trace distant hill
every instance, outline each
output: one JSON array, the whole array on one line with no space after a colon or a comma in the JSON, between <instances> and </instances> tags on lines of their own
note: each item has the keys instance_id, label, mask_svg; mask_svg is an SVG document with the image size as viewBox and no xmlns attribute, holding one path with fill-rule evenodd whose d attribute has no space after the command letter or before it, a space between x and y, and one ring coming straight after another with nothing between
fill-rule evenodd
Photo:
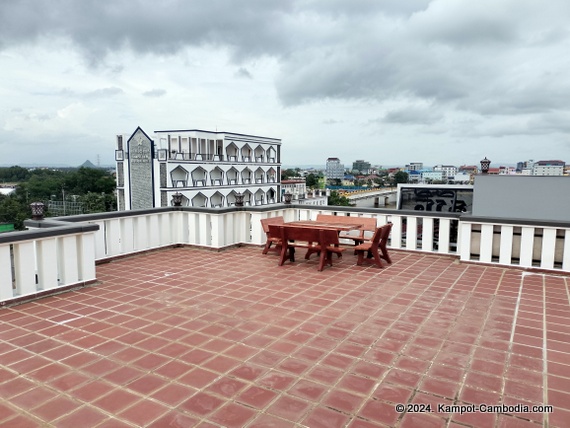
<instances>
[{"instance_id":1,"label":"distant hill","mask_svg":"<svg viewBox=\"0 0 570 428\"><path fill-rule=\"evenodd\" d=\"M99 167L98 167L91 162L92 161L86 160L80 167L96 169L99 169Z\"/></svg>"}]
</instances>

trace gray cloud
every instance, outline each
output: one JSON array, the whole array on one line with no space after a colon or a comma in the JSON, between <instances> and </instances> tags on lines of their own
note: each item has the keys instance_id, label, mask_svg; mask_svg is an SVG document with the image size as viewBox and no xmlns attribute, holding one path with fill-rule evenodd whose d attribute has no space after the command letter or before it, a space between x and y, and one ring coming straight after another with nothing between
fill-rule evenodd
<instances>
[{"instance_id":1,"label":"gray cloud","mask_svg":"<svg viewBox=\"0 0 570 428\"><path fill-rule=\"evenodd\" d=\"M171 55L188 46L214 46L227 48L234 63L241 64L251 59L266 56L278 58L281 71L275 82L279 97L285 105L295 105L325 99L361 99L381 101L401 96L415 97L482 114L493 114L493 110L506 108L514 114L528 111L527 103L534 109L559 108L570 92L566 87L559 97L543 96L535 89L542 86L544 76L521 67L527 63L530 69L561 73L568 69L569 60L549 57L550 47L556 48L570 37L566 18L570 13L570 3L562 0L541 4L531 0L484 0L468 3L449 0L378 1L372 0L315 0L301 1L259 0L237 3L231 0L212 0L208 2L190 2L172 0L158 7L151 1L109 0L54 0L48 3L29 0L5 0L0 7L0 47L18 43L32 43L55 37L70 39L93 65L104 62L110 52L126 49L145 54ZM235 75L249 78L248 69L242 66ZM496 98L501 93L511 96L510 109L507 100ZM533 55L539 55L541 63L533 63ZM516 84L519 79L525 82L525 87ZM116 73L122 66L113 64Z\"/></svg>"},{"instance_id":2,"label":"gray cloud","mask_svg":"<svg viewBox=\"0 0 570 428\"><path fill-rule=\"evenodd\" d=\"M252 74L245 68L244 67L240 67L236 72L234 75L238 78L251 79L253 78Z\"/></svg>"},{"instance_id":3,"label":"gray cloud","mask_svg":"<svg viewBox=\"0 0 570 428\"><path fill-rule=\"evenodd\" d=\"M385 114L381 121L385 123L406 124L418 124L423 125L436 123L442 120L445 116L440 112L436 111L429 107L421 108L411 107L403 109L392 110Z\"/></svg>"},{"instance_id":4,"label":"gray cloud","mask_svg":"<svg viewBox=\"0 0 570 428\"><path fill-rule=\"evenodd\" d=\"M202 46L208 44L229 46L237 58L255 56L278 51L286 39L282 35L281 26L283 16L291 7L288 2L277 0L256 0L245 3L237 3L230 0L211 0L207 2L190 2L175 0L163 3L158 8L156 2L121 0L56 0L49 2L37 2L33 0L6 0L1 4L0 25L0 47L15 43L34 43L50 37L59 37L70 39L84 53L91 63L96 64L103 60L109 52L127 47L139 53L174 54L185 46Z\"/></svg>"},{"instance_id":5,"label":"gray cloud","mask_svg":"<svg viewBox=\"0 0 570 428\"><path fill-rule=\"evenodd\" d=\"M120 74L133 67L122 58L152 57L160 60L177 55L183 57L194 48L223 52L234 77L273 79L274 90L282 106L304 109L354 100L374 111L342 122L366 121L367 117L378 117L368 125L382 128L422 126L422 132L440 136L446 133L458 138L518 135L546 135L568 132L570 87L568 46L570 41L570 2L563 0L540 2L533 0L481 0L474 2L451 0L254 0L243 2L216 0L197 2L170 0L157 4L148 0L3 0L0 4L0 50L21 46L50 45L59 42L80 52L94 75L103 69L113 75L108 84L97 82L93 87L109 85L89 92L66 88L43 91L43 95L88 98L105 98L120 95L128 85L120 82ZM278 72L266 78L255 65L268 58ZM201 59L187 56L187 73L180 72L177 76L191 76L192 65ZM145 97L161 97L167 93L162 88L142 92ZM335 116L336 112L318 116L323 125L334 124L321 118ZM213 87L224 88L213 80Z\"/></svg>"},{"instance_id":6,"label":"gray cloud","mask_svg":"<svg viewBox=\"0 0 570 428\"><path fill-rule=\"evenodd\" d=\"M143 92L143 96L148 97L161 97L165 95L166 94L166 90L162 89L151 89L153 90L148 90L150 91Z\"/></svg>"}]
</instances>

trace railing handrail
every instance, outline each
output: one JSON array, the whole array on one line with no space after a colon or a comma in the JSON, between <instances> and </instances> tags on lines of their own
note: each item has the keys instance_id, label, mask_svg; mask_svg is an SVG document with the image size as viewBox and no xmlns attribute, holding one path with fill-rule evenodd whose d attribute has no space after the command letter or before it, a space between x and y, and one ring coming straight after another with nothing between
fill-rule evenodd
<instances>
[{"instance_id":1,"label":"railing handrail","mask_svg":"<svg viewBox=\"0 0 570 428\"><path fill-rule=\"evenodd\" d=\"M12 232L8 232L0 234L0 243L12 243L46 238L56 236L60 236L97 231L99 230L99 225L86 223L82 224L67 224L57 221L59 222L51 222L43 223L43 227L40 229L34 229ZM29 220L25 222L29 226L35 226L37 222Z\"/></svg>"},{"instance_id":2,"label":"railing handrail","mask_svg":"<svg viewBox=\"0 0 570 428\"><path fill-rule=\"evenodd\" d=\"M284 204L278 204L237 207L233 206L217 208L207 207L177 207L173 206L167 207L85 214L71 216L47 218L41 221L25 220L25 226L39 228L46 228L63 227L62 232L68 223L88 222L92 221L146 215L157 213L172 212L177 211L216 214L223 214L235 211L264 212L293 208L305 210L328 211L347 213L393 215L419 217L447 218L476 223L487 223L527 226L570 228L570 222L547 220L535 220L511 218L473 216L469 213L455 213L431 211L402 210L385 208L320 205ZM0 234L0 242L8 242L13 239L20 241L30 238L16 239L19 235L28 231L16 231ZM68 233L77 233L75 230Z\"/></svg>"},{"instance_id":3,"label":"railing handrail","mask_svg":"<svg viewBox=\"0 0 570 428\"><path fill-rule=\"evenodd\" d=\"M461 220L465 222L480 223L489 224L487 223L524 226L540 226L545 227L566 228L570 228L570 222L550 220L535 220L511 218L491 217L486 217L474 216L467 214L461 215Z\"/></svg>"}]
</instances>

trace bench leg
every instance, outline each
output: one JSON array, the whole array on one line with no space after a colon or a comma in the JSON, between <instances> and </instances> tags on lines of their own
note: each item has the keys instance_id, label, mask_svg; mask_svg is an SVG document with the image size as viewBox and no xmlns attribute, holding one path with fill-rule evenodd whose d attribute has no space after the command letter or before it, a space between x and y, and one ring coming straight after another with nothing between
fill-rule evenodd
<instances>
[{"instance_id":1,"label":"bench leg","mask_svg":"<svg viewBox=\"0 0 570 428\"><path fill-rule=\"evenodd\" d=\"M382 264L379 253L378 251L374 251L373 254L375 262L376 265L381 268L383 267Z\"/></svg>"},{"instance_id":2,"label":"bench leg","mask_svg":"<svg viewBox=\"0 0 570 428\"><path fill-rule=\"evenodd\" d=\"M320 255L320 251L317 250L313 248L309 248L304 258L308 260L313 253L316 253Z\"/></svg>"},{"instance_id":3,"label":"bench leg","mask_svg":"<svg viewBox=\"0 0 570 428\"><path fill-rule=\"evenodd\" d=\"M287 257L288 247L286 244L285 246L281 246L279 265L280 266L282 266L284 263Z\"/></svg>"},{"instance_id":4,"label":"bench leg","mask_svg":"<svg viewBox=\"0 0 570 428\"><path fill-rule=\"evenodd\" d=\"M384 246L382 246L380 247L381 253L381 257L385 260L390 264L392 264L392 262L387 250L388 249Z\"/></svg>"},{"instance_id":5,"label":"bench leg","mask_svg":"<svg viewBox=\"0 0 570 428\"><path fill-rule=\"evenodd\" d=\"M322 271L324 269L324 265L326 260L326 251L321 251L320 254L319 260L319 264L318 271Z\"/></svg>"}]
</instances>

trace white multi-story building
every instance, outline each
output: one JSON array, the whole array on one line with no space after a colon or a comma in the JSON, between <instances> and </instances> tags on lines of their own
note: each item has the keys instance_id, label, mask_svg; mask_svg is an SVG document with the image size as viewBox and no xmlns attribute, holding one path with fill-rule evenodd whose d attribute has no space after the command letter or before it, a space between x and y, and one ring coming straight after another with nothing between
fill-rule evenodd
<instances>
[{"instance_id":1,"label":"white multi-story building","mask_svg":"<svg viewBox=\"0 0 570 428\"><path fill-rule=\"evenodd\" d=\"M458 172L454 177L453 179L453 183L458 184L463 184L470 183L472 180L472 175L467 173L462 172Z\"/></svg>"},{"instance_id":2,"label":"white multi-story building","mask_svg":"<svg viewBox=\"0 0 570 428\"><path fill-rule=\"evenodd\" d=\"M215 132L199 130L177 130L155 131L152 138L139 127L132 135L118 135L116 142L117 189L119 210L140 209L173 205L173 194L182 194L182 206L215 207L230 207L243 197L244 205L262 205L280 202L280 157L281 139L225 132Z\"/></svg>"},{"instance_id":3,"label":"white multi-story building","mask_svg":"<svg viewBox=\"0 0 570 428\"><path fill-rule=\"evenodd\" d=\"M443 182L447 180L447 177L444 171L423 171L422 174L422 181L425 182Z\"/></svg>"},{"instance_id":4,"label":"white multi-story building","mask_svg":"<svg viewBox=\"0 0 570 428\"><path fill-rule=\"evenodd\" d=\"M418 171L423 170L423 163L421 162L411 162L410 164L406 165L406 169L409 171Z\"/></svg>"},{"instance_id":5,"label":"white multi-story building","mask_svg":"<svg viewBox=\"0 0 570 428\"><path fill-rule=\"evenodd\" d=\"M499 175L512 175L516 174L516 167L508 166L500 166L499 169Z\"/></svg>"},{"instance_id":6,"label":"white multi-story building","mask_svg":"<svg viewBox=\"0 0 570 428\"><path fill-rule=\"evenodd\" d=\"M287 193L291 194L291 201L296 204L313 205L327 205L327 196L320 189L309 191L307 191L306 184L306 179L303 177L300 177L287 180L281 180L281 189L282 195Z\"/></svg>"},{"instance_id":7,"label":"white multi-story building","mask_svg":"<svg viewBox=\"0 0 570 428\"><path fill-rule=\"evenodd\" d=\"M301 177L293 178L286 180L281 180L281 188L282 194L289 193L292 195L292 200L300 199L304 198L307 192L306 185L306 179Z\"/></svg>"},{"instance_id":8,"label":"white multi-story building","mask_svg":"<svg viewBox=\"0 0 570 428\"><path fill-rule=\"evenodd\" d=\"M532 175L549 176L560 176L564 175L565 162L560 160L545 160L534 163L532 171Z\"/></svg>"},{"instance_id":9,"label":"white multi-story building","mask_svg":"<svg viewBox=\"0 0 570 428\"><path fill-rule=\"evenodd\" d=\"M457 172L457 167L450 165L438 165L434 166L433 171L437 172L440 171L444 173L444 177L450 178L454 177Z\"/></svg>"},{"instance_id":10,"label":"white multi-story building","mask_svg":"<svg viewBox=\"0 0 570 428\"><path fill-rule=\"evenodd\" d=\"M326 162L326 179L338 179L343 180L345 171L344 165L340 163L340 158L328 158Z\"/></svg>"}]
</instances>

